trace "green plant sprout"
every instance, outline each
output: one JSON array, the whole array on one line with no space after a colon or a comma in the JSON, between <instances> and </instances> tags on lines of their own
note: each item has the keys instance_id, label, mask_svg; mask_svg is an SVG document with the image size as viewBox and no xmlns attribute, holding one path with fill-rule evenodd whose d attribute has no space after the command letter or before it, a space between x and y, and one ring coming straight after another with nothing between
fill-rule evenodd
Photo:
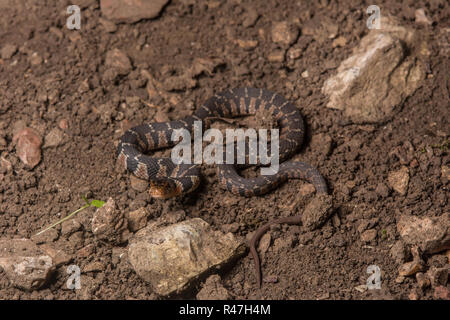
<instances>
[{"instance_id":1,"label":"green plant sprout","mask_svg":"<svg viewBox=\"0 0 450 320\"><path fill-rule=\"evenodd\" d=\"M101 208L105 203L106 202L99 200L95 200L95 199L90 202L89 202L85 196L81 196L82 198L86 203L85 205L76 210L65 217L54 223L46 228L35 234L35 236L37 236L45 232L63 222L69 219L79 212L91 206L96 206L94 207Z\"/></svg>"}]
</instances>

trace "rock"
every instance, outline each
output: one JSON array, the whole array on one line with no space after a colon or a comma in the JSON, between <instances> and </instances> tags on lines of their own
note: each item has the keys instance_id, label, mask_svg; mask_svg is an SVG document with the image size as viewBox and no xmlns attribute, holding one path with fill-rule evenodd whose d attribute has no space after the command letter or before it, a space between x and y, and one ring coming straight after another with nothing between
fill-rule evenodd
<instances>
[{"instance_id":1,"label":"rock","mask_svg":"<svg viewBox=\"0 0 450 320\"><path fill-rule=\"evenodd\" d=\"M272 41L276 43L284 46L288 46L294 43L297 39L299 34L299 30L297 26L286 21L281 21L283 22L278 22L273 24L271 32L272 37Z\"/></svg>"},{"instance_id":2,"label":"rock","mask_svg":"<svg viewBox=\"0 0 450 320\"><path fill-rule=\"evenodd\" d=\"M127 254L127 250L126 248L118 247L114 247L113 249L112 247L111 262L114 266L115 265L119 264L122 260L126 260L128 261ZM126 263L128 264L128 262Z\"/></svg>"},{"instance_id":3,"label":"rock","mask_svg":"<svg viewBox=\"0 0 450 320\"><path fill-rule=\"evenodd\" d=\"M403 264L399 269L399 277L403 277L410 276L416 274L416 273L424 270L424 266L425 264L421 257L421 253L418 247L414 245L411 249L411 252L413 257L413 261Z\"/></svg>"},{"instance_id":4,"label":"rock","mask_svg":"<svg viewBox=\"0 0 450 320\"><path fill-rule=\"evenodd\" d=\"M11 44L7 44L3 46L0 52L0 55L1 59L10 59L17 51L17 46Z\"/></svg>"},{"instance_id":5,"label":"rock","mask_svg":"<svg viewBox=\"0 0 450 320\"><path fill-rule=\"evenodd\" d=\"M181 221L185 220L186 216L186 214L184 210L178 210L174 211L171 211L161 217L161 221L162 221L169 224L174 224Z\"/></svg>"},{"instance_id":6,"label":"rock","mask_svg":"<svg viewBox=\"0 0 450 320\"><path fill-rule=\"evenodd\" d=\"M88 244L77 251L75 255L80 258L86 258L92 255L95 251L95 246L92 244Z\"/></svg>"},{"instance_id":7,"label":"rock","mask_svg":"<svg viewBox=\"0 0 450 320\"><path fill-rule=\"evenodd\" d=\"M48 148L60 146L63 139L64 135L63 131L62 131L58 128L53 128L45 137L44 148Z\"/></svg>"},{"instance_id":8,"label":"rock","mask_svg":"<svg viewBox=\"0 0 450 320\"><path fill-rule=\"evenodd\" d=\"M99 21L105 30L105 31L109 33L113 33L117 31L117 25L113 22L110 21L106 19L100 18Z\"/></svg>"},{"instance_id":9,"label":"rock","mask_svg":"<svg viewBox=\"0 0 450 320\"><path fill-rule=\"evenodd\" d=\"M95 261L87 264L83 269L83 273L94 272L101 272L105 270L105 267L103 263L99 261Z\"/></svg>"},{"instance_id":10,"label":"rock","mask_svg":"<svg viewBox=\"0 0 450 320\"><path fill-rule=\"evenodd\" d=\"M262 255L264 255L267 251L271 243L271 234L268 232L261 237L261 238L258 245L258 252Z\"/></svg>"},{"instance_id":11,"label":"rock","mask_svg":"<svg viewBox=\"0 0 450 320\"><path fill-rule=\"evenodd\" d=\"M25 128L18 132L13 138L13 144L16 144L16 152L21 161L27 166L32 169L40 162L41 158L41 148L42 140L36 131L30 128Z\"/></svg>"},{"instance_id":12,"label":"rock","mask_svg":"<svg viewBox=\"0 0 450 320\"><path fill-rule=\"evenodd\" d=\"M375 189L376 194L381 197L385 198L385 197L389 196L389 191L390 191L388 187L387 187L385 183L379 182L381 183L378 183Z\"/></svg>"},{"instance_id":13,"label":"rock","mask_svg":"<svg viewBox=\"0 0 450 320\"><path fill-rule=\"evenodd\" d=\"M137 178L136 176L132 175L130 175L130 182L131 188L139 192L143 192L149 189L149 181L144 179Z\"/></svg>"},{"instance_id":14,"label":"rock","mask_svg":"<svg viewBox=\"0 0 450 320\"><path fill-rule=\"evenodd\" d=\"M78 88L78 92L80 93L84 93L88 92L91 88L89 82L89 81L90 80L87 79L83 80L80 84Z\"/></svg>"},{"instance_id":15,"label":"rock","mask_svg":"<svg viewBox=\"0 0 450 320\"><path fill-rule=\"evenodd\" d=\"M396 283L399 284L403 283L405 279L405 277L403 276L397 276L395 280Z\"/></svg>"},{"instance_id":16,"label":"rock","mask_svg":"<svg viewBox=\"0 0 450 320\"><path fill-rule=\"evenodd\" d=\"M298 59L303 51L303 49L298 47L291 47L287 52L287 57L292 60Z\"/></svg>"},{"instance_id":17,"label":"rock","mask_svg":"<svg viewBox=\"0 0 450 320\"><path fill-rule=\"evenodd\" d=\"M219 269L244 253L245 249L243 242L236 239L231 233L225 234L219 231L213 231L207 223L198 217L168 226L162 226L155 222L136 233L130 240L128 251L129 260L135 271L141 278L150 283L157 294L164 296L185 290L190 284L204 274L213 269Z\"/></svg>"},{"instance_id":18,"label":"rock","mask_svg":"<svg viewBox=\"0 0 450 320\"><path fill-rule=\"evenodd\" d=\"M446 165L443 165L441 168L441 176L445 179L450 180L450 167Z\"/></svg>"},{"instance_id":19,"label":"rock","mask_svg":"<svg viewBox=\"0 0 450 320\"><path fill-rule=\"evenodd\" d=\"M256 40L249 40L237 39L236 42L239 46L245 50L251 50L257 47L258 45L258 41Z\"/></svg>"},{"instance_id":20,"label":"rock","mask_svg":"<svg viewBox=\"0 0 450 320\"><path fill-rule=\"evenodd\" d=\"M55 268L52 258L41 251L31 240L22 238L24 239L0 239L0 265L11 282L18 287L27 290L35 290L40 288L45 285L50 275Z\"/></svg>"},{"instance_id":21,"label":"rock","mask_svg":"<svg viewBox=\"0 0 450 320\"><path fill-rule=\"evenodd\" d=\"M412 301L419 300L420 296L420 295L416 288L413 288L409 294L408 296L409 300L414 300Z\"/></svg>"},{"instance_id":22,"label":"rock","mask_svg":"<svg viewBox=\"0 0 450 320\"><path fill-rule=\"evenodd\" d=\"M355 290L361 293L365 292L366 290L367 292L367 286L368 285L365 284L361 285L354 287Z\"/></svg>"},{"instance_id":23,"label":"rock","mask_svg":"<svg viewBox=\"0 0 450 320\"><path fill-rule=\"evenodd\" d=\"M316 229L322 225L331 215L333 211L332 200L332 196L328 195L320 194L322 195L318 195L308 203L302 215L302 224L310 231Z\"/></svg>"},{"instance_id":24,"label":"rock","mask_svg":"<svg viewBox=\"0 0 450 320\"><path fill-rule=\"evenodd\" d=\"M234 222L230 224L225 224L221 226L221 230L226 233L231 232L231 233L235 233L238 232L239 228L239 223L235 222Z\"/></svg>"},{"instance_id":25,"label":"rock","mask_svg":"<svg viewBox=\"0 0 450 320\"><path fill-rule=\"evenodd\" d=\"M31 64L32 65L38 65L42 64L43 60L41 56L36 52L33 52L31 56L30 55L29 60Z\"/></svg>"},{"instance_id":26,"label":"rock","mask_svg":"<svg viewBox=\"0 0 450 320\"><path fill-rule=\"evenodd\" d=\"M398 241L391 247L390 252L391 257L395 260L397 264L400 264L404 262L409 258L409 254L406 249L402 241Z\"/></svg>"},{"instance_id":27,"label":"rock","mask_svg":"<svg viewBox=\"0 0 450 320\"><path fill-rule=\"evenodd\" d=\"M299 195L303 198L307 197L313 194L316 190L313 184L309 183L307 183L303 185L299 188Z\"/></svg>"},{"instance_id":28,"label":"rock","mask_svg":"<svg viewBox=\"0 0 450 320\"><path fill-rule=\"evenodd\" d=\"M245 28L247 28L255 25L256 22L259 17L259 15L257 12L254 8L248 8L246 11L244 21L243 19L242 26Z\"/></svg>"},{"instance_id":29,"label":"rock","mask_svg":"<svg viewBox=\"0 0 450 320\"><path fill-rule=\"evenodd\" d=\"M177 91L194 88L197 84L197 81L187 74L183 74L185 75L180 75L170 76L165 79L162 85L163 85L164 90L169 91Z\"/></svg>"},{"instance_id":30,"label":"rock","mask_svg":"<svg viewBox=\"0 0 450 320\"><path fill-rule=\"evenodd\" d=\"M77 250L81 248L84 244L84 235L83 231L78 231L76 232L75 232L69 236L68 241L69 245L75 250Z\"/></svg>"},{"instance_id":31,"label":"rock","mask_svg":"<svg viewBox=\"0 0 450 320\"><path fill-rule=\"evenodd\" d=\"M323 158L324 158L330 154L332 150L333 141L331 137L328 135L323 133L319 133L312 136L310 144L313 152Z\"/></svg>"},{"instance_id":32,"label":"rock","mask_svg":"<svg viewBox=\"0 0 450 320\"><path fill-rule=\"evenodd\" d=\"M269 62L276 63L280 63L284 61L285 54L284 51L280 50L275 50L269 54L267 58Z\"/></svg>"},{"instance_id":33,"label":"rock","mask_svg":"<svg viewBox=\"0 0 450 320\"><path fill-rule=\"evenodd\" d=\"M239 65L234 68L233 69L234 75L238 77L240 76L249 75L251 73L248 67L244 65Z\"/></svg>"},{"instance_id":34,"label":"rock","mask_svg":"<svg viewBox=\"0 0 450 320\"><path fill-rule=\"evenodd\" d=\"M450 214L448 213L438 217L433 218L427 217L419 217L408 215L401 215L397 222L397 229L400 235L406 244L413 245L418 245L423 253L431 254L450 249L450 234L449 230L450 224Z\"/></svg>"},{"instance_id":35,"label":"rock","mask_svg":"<svg viewBox=\"0 0 450 320\"><path fill-rule=\"evenodd\" d=\"M13 170L11 162L2 157L0 157L0 173L9 173Z\"/></svg>"},{"instance_id":36,"label":"rock","mask_svg":"<svg viewBox=\"0 0 450 320\"><path fill-rule=\"evenodd\" d=\"M416 274L416 278L419 288L423 290L430 286L430 280L424 273L420 272L419 272L417 273Z\"/></svg>"},{"instance_id":37,"label":"rock","mask_svg":"<svg viewBox=\"0 0 450 320\"><path fill-rule=\"evenodd\" d=\"M361 234L361 241L365 242L369 242L375 240L377 236L377 231L374 229L370 229L365 231Z\"/></svg>"},{"instance_id":38,"label":"rock","mask_svg":"<svg viewBox=\"0 0 450 320\"><path fill-rule=\"evenodd\" d=\"M416 274L416 273L424 270L424 266L421 260L414 260L410 262L408 262L399 267L399 276L403 277L410 276Z\"/></svg>"},{"instance_id":39,"label":"rock","mask_svg":"<svg viewBox=\"0 0 450 320\"><path fill-rule=\"evenodd\" d=\"M313 37L320 45L329 39L333 39L337 36L339 29L338 24L333 20L325 16L317 16L312 19L310 19L306 22L302 28L302 33L305 35L309 35Z\"/></svg>"},{"instance_id":40,"label":"rock","mask_svg":"<svg viewBox=\"0 0 450 320\"><path fill-rule=\"evenodd\" d=\"M389 173L388 178L388 182L389 186L400 194L405 195L407 191L409 183L409 171L408 167L404 166L402 166L399 170L392 172Z\"/></svg>"},{"instance_id":41,"label":"rock","mask_svg":"<svg viewBox=\"0 0 450 320\"><path fill-rule=\"evenodd\" d=\"M450 297L449 290L447 287L443 286L439 286L435 288L433 295L434 299L447 300L447 301L450 300Z\"/></svg>"},{"instance_id":42,"label":"rock","mask_svg":"<svg viewBox=\"0 0 450 320\"><path fill-rule=\"evenodd\" d=\"M58 239L59 235L58 231L53 228L51 228L45 232L38 235L33 235L31 238L32 241L37 244L48 243L50 243Z\"/></svg>"},{"instance_id":43,"label":"rock","mask_svg":"<svg viewBox=\"0 0 450 320\"><path fill-rule=\"evenodd\" d=\"M406 98L415 92L425 77L425 67L420 59L415 58L420 46L426 45L426 41L411 30L397 25L394 19L381 17L383 28L379 30L373 29L365 36L354 50L354 54L342 62L338 68L337 74L324 81L322 92L330 97L327 107L343 110L346 117L356 123L374 123L386 121L392 117L397 106L401 105Z\"/></svg>"},{"instance_id":44,"label":"rock","mask_svg":"<svg viewBox=\"0 0 450 320\"><path fill-rule=\"evenodd\" d=\"M153 0L149 1L135 0L101 0L100 5L102 14L109 20L116 22L133 23L143 19L150 19L158 17L163 7L167 4L169 0Z\"/></svg>"},{"instance_id":45,"label":"rock","mask_svg":"<svg viewBox=\"0 0 450 320\"><path fill-rule=\"evenodd\" d=\"M275 239L273 247L273 251L275 252L279 252L285 248L293 248L296 243L297 243L298 239L292 235L288 234L286 236Z\"/></svg>"},{"instance_id":46,"label":"rock","mask_svg":"<svg viewBox=\"0 0 450 320\"><path fill-rule=\"evenodd\" d=\"M209 76L212 76L216 68L220 66L225 64L225 63L222 59L218 58L195 58L193 62L191 67L187 69L186 73L190 78L196 77L202 74L205 74Z\"/></svg>"},{"instance_id":47,"label":"rock","mask_svg":"<svg viewBox=\"0 0 450 320\"><path fill-rule=\"evenodd\" d=\"M81 224L78 220L74 219L70 219L66 221L65 221L62 223L61 234L65 236L69 236L74 233L80 230L81 228Z\"/></svg>"},{"instance_id":48,"label":"rock","mask_svg":"<svg viewBox=\"0 0 450 320\"><path fill-rule=\"evenodd\" d=\"M196 296L197 300L226 300L230 299L230 295L224 286L222 285L220 275L213 275L208 277L201 289Z\"/></svg>"},{"instance_id":49,"label":"rock","mask_svg":"<svg viewBox=\"0 0 450 320\"><path fill-rule=\"evenodd\" d=\"M268 283L278 283L279 280L277 276L275 275L268 275L263 278L263 282Z\"/></svg>"},{"instance_id":50,"label":"rock","mask_svg":"<svg viewBox=\"0 0 450 320\"><path fill-rule=\"evenodd\" d=\"M100 240L104 240L115 244L119 244L124 242L128 239L129 233L127 229L127 221L124 216L122 212L117 210L115 202L112 198L109 198L107 202L100 208L97 209L94 214L91 223L92 228L92 232L96 238Z\"/></svg>"},{"instance_id":51,"label":"rock","mask_svg":"<svg viewBox=\"0 0 450 320\"><path fill-rule=\"evenodd\" d=\"M344 47L346 45L347 41L347 39L345 37L341 36L333 40L332 45L333 48L340 47Z\"/></svg>"},{"instance_id":52,"label":"rock","mask_svg":"<svg viewBox=\"0 0 450 320\"><path fill-rule=\"evenodd\" d=\"M419 24L430 25L432 25L432 21L428 19L423 8L422 8L415 10L415 22Z\"/></svg>"},{"instance_id":53,"label":"rock","mask_svg":"<svg viewBox=\"0 0 450 320\"><path fill-rule=\"evenodd\" d=\"M147 219L149 215L149 213L146 208L143 207L141 208L133 211L126 214L126 217L128 221L128 227L130 231L135 232L143 228L147 225Z\"/></svg>"},{"instance_id":54,"label":"rock","mask_svg":"<svg viewBox=\"0 0 450 320\"><path fill-rule=\"evenodd\" d=\"M443 286L447 285L448 279L449 267L437 268L433 266L427 271L426 275L429 279L432 287Z\"/></svg>"},{"instance_id":55,"label":"rock","mask_svg":"<svg viewBox=\"0 0 450 320\"><path fill-rule=\"evenodd\" d=\"M53 244L44 244L39 246L40 251L41 250L49 256L51 257L56 267L63 265L68 263L73 259L71 255L67 254L66 252L61 249L59 249L55 248Z\"/></svg>"},{"instance_id":56,"label":"rock","mask_svg":"<svg viewBox=\"0 0 450 320\"><path fill-rule=\"evenodd\" d=\"M65 130L67 130L69 126L68 120L66 119L62 119L60 120L58 125L60 129Z\"/></svg>"},{"instance_id":57,"label":"rock","mask_svg":"<svg viewBox=\"0 0 450 320\"><path fill-rule=\"evenodd\" d=\"M106 53L105 64L105 66L113 68L115 68L119 75L125 75L127 74L132 70L132 66L131 62L129 58L125 53L120 50L116 48L111 50Z\"/></svg>"}]
</instances>

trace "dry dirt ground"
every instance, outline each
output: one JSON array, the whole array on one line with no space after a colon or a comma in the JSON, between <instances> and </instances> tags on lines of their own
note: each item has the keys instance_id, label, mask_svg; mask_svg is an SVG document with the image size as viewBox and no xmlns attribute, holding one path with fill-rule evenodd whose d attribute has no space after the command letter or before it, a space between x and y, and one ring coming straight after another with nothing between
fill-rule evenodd
<instances>
[{"instance_id":1,"label":"dry dirt ground","mask_svg":"<svg viewBox=\"0 0 450 320\"><path fill-rule=\"evenodd\" d=\"M150 219L183 211L187 217L201 217L216 229L230 231L243 238L270 219L298 213L312 197L305 182L291 181L263 197L242 198L220 189L213 168L205 168L203 183L199 190L181 199L155 200L131 187L129 175L115 169L116 145L125 128L145 122L177 119L187 115L215 92L229 88L247 86L267 88L285 96L297 105L305 118L307 135L304 145L295 158L315 165L326 179L334 199L335 213L322 227L314 231L306 231L300 226L282 226L271 230L271 245L262 256L262 266L266 280L261 289L257 288L252 258L246 255L220 274L230 297L237 299L353 299L394 298L407 299L417 280L409 276L401 283L396 282L399 264L389 253L399 236L395 222L400 213L423 216L440 216L448 211L448 181L441 172L450 160L448 152L449 80L448 41L449 5L447 1L404 1L379 1L382 12L396 16L404 24L428 34L430 51L427 75L420 88L397 109L394 117L385 123L359 125L345 122L340 111L326 108L327 97L321 93L322 85L367 33L365 9L372 3L361 1L250 1L170 1L157 18L114 27L101 20L102 15L98 1L83 1L81 31L65 28L68 1L1 1L0 5L0 47L10 43L18 48L13 55L0 60L0 154L12 166L0 172L0 233L2 237L30 237L39 230L83 205L80 194L103 200L112 197L124 213L145 206L153 213ZM139 278L126 259L118 257L122 249L95 240L90 231L82 227L63 234L60 226L45 239L73 257L72 263L82 268L97 261L95 271L82 273L83 289L75 291L66 289L66 265L59 266L48 284L42 289L29 292L11 286L4 272L0 271L0 299L159 299L148 284ZM300 28L314 16L338 25L337 37L345 38L345 44L337 46L329 37L320 42L310 35L299 34L295 44L301 55L291 62L267 58L279 50L269 37L273 21L290 21ZM41 161L33 170L27 169L17 156L12 140L14 133L26 126L34 128L43 137L57 127L62 132L54 146L43 148ZM106 53L115 48L122 50L132 61L131 70L116 74L105 65ZM410 181L406 194L402 195L389 188L387 176L404 165L409 168ZM167 81L189 69L197 58L208 59L215 67L181 83ZM382 271L382 289L359 292L354 288L366 283L368 265L377 264ZM415 11L422 7L434 25L422 26L415 23ZM181 296L195 299L202 282ZM421 299L433 299L433 289L427 289L421 295ZM375 229L375 236L361 239L365 229ZM443 263L439 258L425 257L427 265ZM153 91L148 81L161 83L161 92ZM239 42L235 39L257 40L256 44ZM258 13L254 22L253 8Z\"/></svg>"}]
</instances>

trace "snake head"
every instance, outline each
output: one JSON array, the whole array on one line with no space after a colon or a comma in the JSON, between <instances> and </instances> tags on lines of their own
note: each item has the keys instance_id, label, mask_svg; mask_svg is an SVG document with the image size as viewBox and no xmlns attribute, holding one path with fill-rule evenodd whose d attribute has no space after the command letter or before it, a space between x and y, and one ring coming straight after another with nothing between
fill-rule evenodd
<instances>
[{"instance_id":1,"label":"snake head","mask_svg":"<svg viewBox=\"0 0 450 320\"><path fill-rule=\"evenodd\" d=\"M159 179L155 180L151 180L150 183L150 188L149 192L152 197L161 199L165 199L178 196L182 194L183 192L176 182L174 180L168 179Z\"/></svg>"}]
</instances>

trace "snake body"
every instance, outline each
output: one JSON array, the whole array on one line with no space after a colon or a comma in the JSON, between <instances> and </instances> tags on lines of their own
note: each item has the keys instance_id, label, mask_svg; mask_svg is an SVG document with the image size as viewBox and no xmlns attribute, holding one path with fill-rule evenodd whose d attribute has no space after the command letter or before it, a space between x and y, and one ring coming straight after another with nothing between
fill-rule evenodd
<instances>
[{"instance_id":1,"label":"snake body","mask_svg":"<svg viewBox=\"0 0 450 320\"><path fill-rule=\"evenodd\" d=\"M217 118L231 118L244 115L253 115L260 110L269 110L279 126L279 155L280 163L278 173L271 175L260 176L253 178L242 178L236 170L236 166L232 164L217 164L219 181L226 189L235 194L248 197L260 195L266 193L289 179L304 179L314 184L317 193L327 193L327 186L325 181L316 168L306 163L295 161L281 162L294 154L302 144L304 135L304 126L303 119L298 109L290 102L280 95L264 89L248 88L238 88L224 91L213 96L198 108L192 115L179 120L166 122L143 124L130 129L123 135L118 147L118 162L136 176L151 181L151 195L158 198L167 198L188 193L196 189L200 182L200 170L198 165L190 164L176 164L169 158L161 158L151 157L145 154L151 150L173 146L177 143L170 140L175 129L186 129L192 133L195 121L202 121L203 130L207 129L210 119ZM250 251L255 260L258 284L261 285L261 275L258 256L255 247L259 239L272 223L300 223L299 216L278 219L265 225L258 229L250 243Z\"/></svg>"}]
</instances>

